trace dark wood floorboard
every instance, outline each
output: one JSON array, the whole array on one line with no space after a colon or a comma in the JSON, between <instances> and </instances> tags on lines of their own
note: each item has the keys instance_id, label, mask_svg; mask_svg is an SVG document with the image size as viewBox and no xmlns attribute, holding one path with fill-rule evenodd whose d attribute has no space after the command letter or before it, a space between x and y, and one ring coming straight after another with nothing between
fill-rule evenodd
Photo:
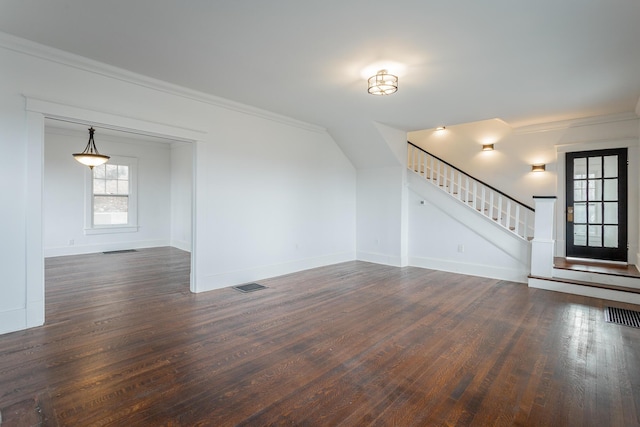
<instances>
[{"instance_id":1,"label":"dark wood floorboard","mask_svg":"<svg viewBox=\"0 0 640 427\"><path fill-rule=\"evenodd\" d=\"M256 426L279 425L316 426L488 426L640 426L640 330L604 322L603 311L607 301L528 288L521 284L410 267L397 268L361 262L348 262L261 281L268 289L245 294L229 288L198 294L189 293L189 254L172 248L153 248L125 254L72 256L46 259L46 326L0 336L0 410L6 426ZM638 306L611 304L638 310Z\"/></svg>"}]
</instances>

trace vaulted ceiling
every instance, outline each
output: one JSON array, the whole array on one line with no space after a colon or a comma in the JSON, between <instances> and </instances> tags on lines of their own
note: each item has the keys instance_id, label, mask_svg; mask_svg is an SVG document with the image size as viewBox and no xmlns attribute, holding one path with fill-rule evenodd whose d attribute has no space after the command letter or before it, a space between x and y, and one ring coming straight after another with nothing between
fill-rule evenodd
<instances>
[{"instance_id":1,"label":"vaulted ceiling","mask_svg":"<svg viewBox=\"0 0 640 427\"><path fill-rule=\"evenodd\" d=\"M513 125L629 111L633 111L640 97L640 0L548 0L526 1L500 0L395 0L345 0L341 1L259 0L0 0L0 31L158 79L323 126L339 138L352 138L360 123L376 121L406 131L410 131L498 117ZM392 96L376 97L366 93L366 78L383 67L400 76L399 91Z\"/></svg>"}]
</instances>

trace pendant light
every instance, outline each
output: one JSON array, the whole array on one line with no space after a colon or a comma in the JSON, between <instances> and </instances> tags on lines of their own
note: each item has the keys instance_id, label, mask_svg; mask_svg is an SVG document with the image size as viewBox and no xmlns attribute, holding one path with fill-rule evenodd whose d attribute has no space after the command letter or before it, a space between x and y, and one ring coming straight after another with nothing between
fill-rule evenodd
<instances>
[{"instance_id":1,"label":"pendant light","mask_svg":"<svg viewBox=\"0 0 640 427\"><path fill-rule=\"evenodd\" d=\"M92 126L89 130L89 140L83 152L81 153L74 153L73 156L77 161L87 166L91 169L96 166L106 163L110 157L99 153L96 147L94 139L94 135L95 131Z\"/></svg>"}]
</instances>

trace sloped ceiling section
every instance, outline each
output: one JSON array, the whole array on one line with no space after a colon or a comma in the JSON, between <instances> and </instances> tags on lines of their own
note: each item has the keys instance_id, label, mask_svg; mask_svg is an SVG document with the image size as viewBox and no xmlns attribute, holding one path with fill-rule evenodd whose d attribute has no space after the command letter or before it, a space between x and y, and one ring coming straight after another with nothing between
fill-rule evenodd
<instances>
[{"instance_id":1,"label":"sloped ceiling section","mask_svg":"<svg viewBox=\"0 0 640 427\"><path fill-rule=\"evenodd\" d=\"M43 1L3 0L0 4L0 31L160 80L263 109L326 128L358 167L383 161L367 152L373 121L401 130L412 131L499 117L514 126L547 121L634 111L640 95L640 1L542 0L536 2L455 0L445 2L400 0L392 3L380 0L363 2L239 1L119 0L51 0ZM365 79L383 67L400 76L399 91L390 97L375 97L367 94Z\"/></svg>"}]
</instances>

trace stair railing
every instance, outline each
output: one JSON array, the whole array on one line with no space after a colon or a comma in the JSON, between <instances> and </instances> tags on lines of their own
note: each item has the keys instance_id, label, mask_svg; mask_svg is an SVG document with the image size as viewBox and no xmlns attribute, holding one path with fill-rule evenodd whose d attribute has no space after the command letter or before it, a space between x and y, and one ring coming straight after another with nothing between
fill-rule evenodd
<instances>
[{"instance_id":1,"label":"stair railing","mask_svg":"<svg viewBox=\"0 0 640 427\"><path fill-rule=\"evenodd\" d=\"M534 209L518 201L497 189L471 176L458 168L408 141L408 168L471 208L508 230L525 239L529 239L533 236L534 222Z\"/></svg>"}]
</instances>

